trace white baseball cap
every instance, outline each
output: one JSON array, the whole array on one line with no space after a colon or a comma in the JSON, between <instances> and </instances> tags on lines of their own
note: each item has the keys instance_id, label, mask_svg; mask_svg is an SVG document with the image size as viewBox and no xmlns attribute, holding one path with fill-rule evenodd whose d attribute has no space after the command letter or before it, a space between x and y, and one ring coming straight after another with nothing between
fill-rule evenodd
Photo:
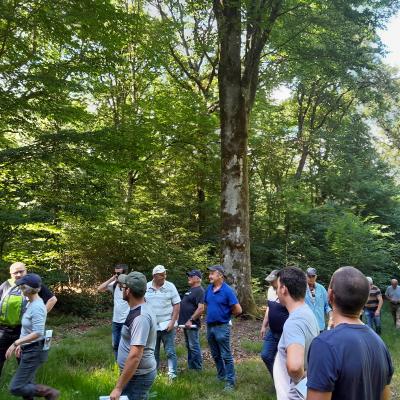
<instances>
[{"instance_id":1,"label":"white baseball cap","mask_svg":"<svg viewBox=\"0 0 400 400\"><path fill-rule=\"evenodd\" d=\"M153 268L152 275L154 275L159 273L163 273L167 271L163 265L158 265Z\"/></svg>"}]
</instances>

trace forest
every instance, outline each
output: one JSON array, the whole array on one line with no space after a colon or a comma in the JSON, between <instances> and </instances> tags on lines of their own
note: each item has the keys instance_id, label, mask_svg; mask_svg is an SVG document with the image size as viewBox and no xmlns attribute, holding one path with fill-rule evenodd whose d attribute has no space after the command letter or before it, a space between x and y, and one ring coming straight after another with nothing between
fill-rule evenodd
<instances>
[{"instance_id":1,"label":"forest","mask_svg":"<svg viewBox=\"0 0 400 400\"><path fill-rule=\"evenodd\" d=\"M30 270L40 273L60 297L76 295L77 302L100 281L110 276L114 263L124 263L148 276L156 264L166 265L169 279L182 289L186 284L185 271L223 262L247 312L253 311L253 296L263 288L265 275L273 269L293 264L317 269L321 281L326 284L335 268L351 264L372 277L379 286L387 285L391 277L400 277L400 200L399 171L400 121L399 72L384 63L385 48L377 33L399 9L400 1L382 0L251 0L245 1L163 0L5 0L0 3L0 274L3 281L8 278L8 266L15 261L25 262Z\"/></svg>"}]
</instances>

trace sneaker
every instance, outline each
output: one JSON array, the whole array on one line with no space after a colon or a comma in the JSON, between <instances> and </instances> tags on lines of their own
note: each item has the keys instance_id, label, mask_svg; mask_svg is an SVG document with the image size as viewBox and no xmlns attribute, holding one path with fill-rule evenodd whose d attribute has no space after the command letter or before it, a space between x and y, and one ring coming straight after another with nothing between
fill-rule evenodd
<instances>
[{"instance_id":1,"label":"sneaker","mask_svg":"<svg viewBox=\"0 0 400 400\"><path fill-rule=\"evenodd\" d=\"M234 385L230 384L226 384L224 387L224 392L233 392L235 389Z\"/></svg>"}]
</instances>

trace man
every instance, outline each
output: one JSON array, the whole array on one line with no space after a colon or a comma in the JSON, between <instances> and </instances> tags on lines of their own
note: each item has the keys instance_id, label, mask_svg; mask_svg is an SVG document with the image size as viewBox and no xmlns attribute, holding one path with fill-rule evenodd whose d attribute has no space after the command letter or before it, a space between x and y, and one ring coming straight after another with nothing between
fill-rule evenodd
<instances>
[{"instance_id":1,"label":"man","mask_svg":"<svg viewBox=\"0 0 400 400\"><path fill-rule=\"evenodd\" d=\"M121 331L126 319L129 312L129 304L123 298L123 292L122 288L118 284L118 279L119 275L123 274L127 274L128 270L128 266L125 264L117 264L114 269L114 273L111 278L102 283L97 289L100 292L110 291L113 295L113 306L112 329L112 344L114 352L115 358L117 358L118 352L118 348L121 336Z\"/></svg>"},{"instance_id":2,"label":"man","mask_svg":"<svg viewBox=\"0 0 400 400\"><path fill-rule=\"evenodd\" d=\"M321 332L326 329L325 319L325 315L327 315L329 319L328 326L331 327L333 323L332 318L332 310L328 303L327 292L323 285L316 282L317 278L317 272L315 268L309 267L306 272L307 274L307 288L305 300L306 304L310 307L314 314L316 318Z\"/></svg>"},{"instance_id":3,"label":"man","mask_svg":"<svg viewBox=\"0 0 400 400\"><path fill-rule=\"evenodd\" d=\"M319 334L319 327L316 319L312 311L305 303L305 297L307 286L307 281L304 272L296 267L287 267L278 272L278 286L277 293L281 304L285 306L289 313L289 316L284 325L282 335L278 344L278 350L273 369L274 382L277 395L277 400L299 400L305 398L305 391L300 388L306 375L307 367L307 356L309 347L313 338Z\"/></svg>"},{"instance_id":4,"label":"man","mask_svg":"<svg viewBox=\"0 0 400 400\"><path fill-rule=\"evenodd\" d=\"M369 291L369 284L365 276L358 269L351 267L344 267L339 269L333 274L328 290L328 296L333 308L334 329L322 333L312 342L309 353L308 382L307 400L388 400L391 395L389 386L393 372L390 355L384 343L379 336L359 319L360 313L368 297Z\"/></svg>"},{"instance_id":5,"label":"man","mask_svg":"<svg viewBox=\"0 0 400 400\"><path fill-rule=\"evenodd\" d=\"M397 279L392 279L391 281L391 285L387 287L385 294L386 298L389 300L391 309L391 313L393 318L394 324L397 329L400 329L400 286L399 288Z\"/></svg>"},{"instance_id":6,"label":"man","mask_svg":"<svg viewBox=\"0 0 400 400\"><path fill-rule=\"evenodd\" d=\"M232 288L224 282L224 269L222 265L215 265L208 268L210 284L207 288L205 295L205 303L207 306L207 315L206 319L207 325L207 339L213 359L216 365L218 379L225 382L225 386L224 390L229 391L234 390L235 382L235 374L233 357L230 346L231 326L230 320L232 315L237 316L242 313L242 309Z\"/></svg>"},{"instance_id":7,"label":"man","mask_svg":"<svg viewBox=\"0 0 400 400\"><path fill-rule=\"evenodd\" d=\"M273 379L273 366L276 356L278 343L280 339L285 321L286 321L289 315L287 310L279 301L276 290L277 288L278 276L279 270L273 270L265 279L270 285L267 295L267 306L263 322L260 333L261 338L264 339L263 347L260 355ZM270 328L266 334L268 326Z\"/></svg>"},{"instance_id":8,"label":"man","mask_svg":"<svg viewBox=\"0 0 400 400\"><path fill-rule=\"evenodd\" d=\"M380 289L377 286L373 285L373 281L371 277L367 277L369 284L370 289L369 292L369 296L366 303L364 307L364 312L366 319L366 323L371 329L375 328L376 334L381 334L381 327L380 312L383 305L383 300Z\"/></svg>"},{"instance_id":9,"label":"man","mask_svg":"<svg viewBox=\"0 0 400 400\"><path fill-rule=\"evenodd\" d=\"M118 282L122 285L123 299L129 304L130 310L122 329L117 361L121 372L115 387L110 395L110 400L118 400L121 395L126 395L129 400L144 400L148 398L148 394L156 376L156 369L157 365L154 354L156 339L156 318L151 308L145 301L144 296L146 292L147 284L146 278L142 273L134 271L127 275L123 274L118 276Z\"/></svg>"},{"instance_id":10,"label":"man","mask_svg":"<svg viewBox=\"0 0 400 400\"><path fill-rule=\"evenodd\" d=\"M2 283L0 287L0 308L1 312L0 323L0 376L5 360L5 355L8 348L19 338L21 331L21 318L26 306L26 300L22 294L20 288L15 286L15 281L27 275L27 270L25 264L21 262L15 262L10 267L10 279ZM38 294L42 299L46 306L47 314L53 308L57 301L56 297L43 283ZM13 320L6 318L8 314Z\"/></svg>"},{"instance_id":11,"label":"man","mask_svg":"<svg viewBox=\"0 0 400 400\"><path fill-rule=\"evenodd\" d=\"M162 265L158 265L154 267L152 272L153 280L147 283L146 300L153 310L157 319L157 338L155 350L155 356L157 363L157 367L159 367L160 359L160 346L162 341L166 353L168 366L168 376L171 381L177 377L177 359L175 347L175 341L176 327L180 309L180 297L174 284L166 280L166 268Z\"/></svg>"},{"instance_id":12,"label":"man","mask_svg":"<svg viewBox=\"0 0 400 400\"><path fill-rule=\"evenodd\" d=\"M195 370L202 370L202 356L199 336L201 323L200 318L204 310L204 290L201 285L202 277L202 273L198 270L193 270L187 273L188 281L190 288L185 294L182 299L180 307L180 311L178 324L185 327L183 328L188 355L188 368Z\"/></svg>"}]
</instances>

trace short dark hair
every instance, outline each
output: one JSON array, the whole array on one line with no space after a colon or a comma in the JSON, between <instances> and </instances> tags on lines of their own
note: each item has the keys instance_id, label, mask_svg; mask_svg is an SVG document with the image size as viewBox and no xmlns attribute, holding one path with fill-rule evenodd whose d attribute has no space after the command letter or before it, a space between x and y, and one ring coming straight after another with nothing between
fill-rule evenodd
<instances>
[{"instance_id":1,"label":"short dark hair","mask_svg":"<svg viewBox=\"0 0 400 400\"><path fill-rule=\"evenodd\" d=\"M120 264L116 264L114 268L115 269L122 269L125 274L128 270L128 266L127 264L119 263Z\"/></svg>"},{"instance_id":2,"label":"short dark hair","mask_svg":"<svg viewBox=\"0 0 400 400\"><path fill-rule=\"evenodd\" d=\"M331 279L330 286L334 294L335 304L343 314L354 315L359 315L365 304L369 296L370 288L369 282L363 273L356 268L349 266L344 266L335 271Z\"/></svg>"},{"instance_id":3,"label":"short dark hair","mask_svg":"<svg viewBox=\"0 0 400 400\"><path fill-rule=\"evenodd\" d=\"M286 287L291 297L295 300L301 300L305 298L306 291L307 287L307 283L306 274L302 270L297 267L293 266L289 266L282 269L278 272L278 276L280 283Z\"/></svg>"}]
</instances>

